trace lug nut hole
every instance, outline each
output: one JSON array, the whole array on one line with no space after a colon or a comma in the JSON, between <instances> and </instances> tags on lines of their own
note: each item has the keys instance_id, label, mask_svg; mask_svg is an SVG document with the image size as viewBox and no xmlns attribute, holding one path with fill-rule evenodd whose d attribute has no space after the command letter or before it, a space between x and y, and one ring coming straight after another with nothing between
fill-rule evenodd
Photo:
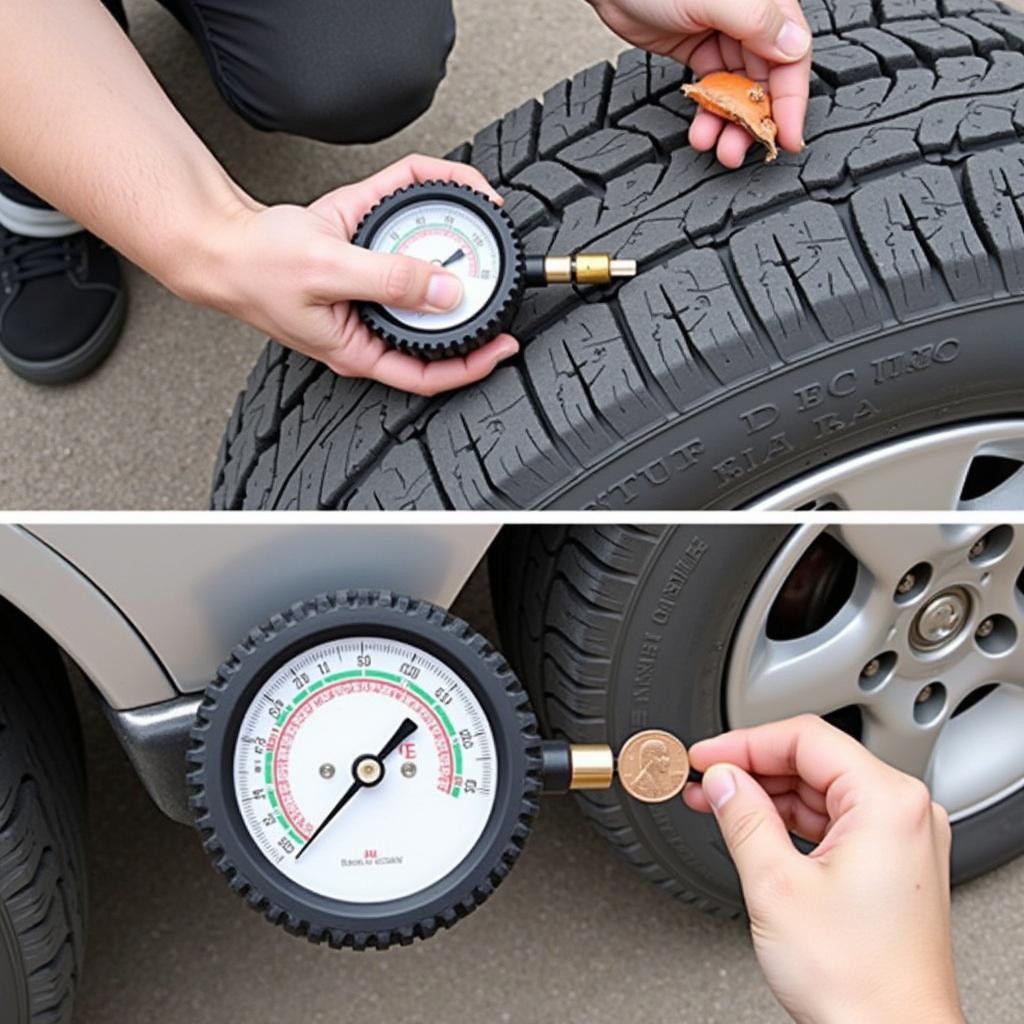
<instances>
[{"instance_id":1,"label":"lug nut hole","mask_svg":"<svg viewBox=\"0 0 1024 1024\"><path fill-rule=\"evenodd\" d=\"M989 565L999 560L1006 552L1012 543L1014 534L1012 528L1008 525L999 525L990 530L976 541L969 550L968 557L970 562L975 565Z\"/></svg>"},{"instance_id":2,"label":"lug nut hole","mask_svg":"<svg viewBox=\"0 0 1024 1024\"><path fill-rule=\"evenodd\" d=\"M891 676L897 660L895 652L887 651L876 656L868 661L862 669L858 682L859 687L865 692L874 692L882 688Z\"/></svg>"},{"instance_id":3,"label":"lug nut hole","mask_svg":"<svg viewBox=\"0 0 1024 1024\"><path fill-rule=\"evenodd\" d=\"M941 714L946 704L947 698L947 689L941 682L933 682L922 688L917 695L913 712L915 720L920 724L925 725L935 721Z\"/></svg>"},{"instance_id":4,"label":"lug nut hole","mask_svg":"<svg viewBox=\"0 0 1024 1024\"><path fill-rule=\"evenodd\" d=\"M925 592L932 575L932 569L928 563L922 562L914 566L903 575L898 582L894 594L894 601L900 604L910 604Z\"/></svg>"},{"instance_id":5,"label":"lug nut hole","mask_svg":"<svg viewBox=\"0 0 1024 1024\"><path fill-rule=\"evenodd\" d=\"M997 614L984 619L979 625L975 633L975 638L979 647L988 654L998 655L1010 650L1017 642L1017 628L1011 619L1005 616Z\"/></svg>"}]
</instances>

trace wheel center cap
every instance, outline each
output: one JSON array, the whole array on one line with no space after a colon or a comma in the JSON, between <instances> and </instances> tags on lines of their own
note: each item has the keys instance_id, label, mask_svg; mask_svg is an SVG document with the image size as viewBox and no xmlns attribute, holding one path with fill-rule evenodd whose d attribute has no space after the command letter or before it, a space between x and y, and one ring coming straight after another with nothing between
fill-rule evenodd
<instances>
[{"instance_id":1,"label":"wheel center cap","mask_svg":"<svg viewBox=\"0 0 1024 1024\"><path fill-rule=\"evenodd\" d=\"M955 587L933 597L918 613L911 628L911 643L917 648L923 650L933 650L948 643L960 634L967 622L971 608L971 598L963 588Z\"/></svg>"}]
</instances>

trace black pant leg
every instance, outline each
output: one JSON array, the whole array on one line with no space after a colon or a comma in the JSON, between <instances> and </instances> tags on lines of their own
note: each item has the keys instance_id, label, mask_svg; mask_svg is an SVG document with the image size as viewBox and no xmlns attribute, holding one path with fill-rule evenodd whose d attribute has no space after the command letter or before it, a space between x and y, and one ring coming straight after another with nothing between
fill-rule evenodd
<instances>
[{"instance_id":1,"label":"black pant leg","mask_svg":"<svg viewBox=\"0 0 1024 1024\"><path fill-rule=\"evenodd\" d=\"M197 39L218 87L228 104L251 124L263 130L280 131L333 143L371 142L393 135L427 110L445 73L447 59L456 35L451 0L162 0Z\"/></svg>"},{"instance_id":2,"label":"black pant leg","mask_svg":"<svg viewBox=\"0 0 1024 1024\"><path fill-rule=\"evenodd\" d=\"M0 168L0 192L6 197L16 202L41 209L53 209L48 204L23 186ZM129 30L122 0L102 0L103 3L125 31Z\"/></svg>"}]
</instances>

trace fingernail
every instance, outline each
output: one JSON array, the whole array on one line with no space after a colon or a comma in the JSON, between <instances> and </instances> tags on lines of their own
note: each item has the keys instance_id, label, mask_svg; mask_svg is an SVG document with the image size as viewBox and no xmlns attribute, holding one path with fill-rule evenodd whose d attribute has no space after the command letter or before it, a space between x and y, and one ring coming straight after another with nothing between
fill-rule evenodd
<instances>
[{"instance_id":1,"label":"fingernail","mask_svg":"<svg viewBox=\"0 0 1024 1024\"><path fill-rule=\"evenodd\" d=\"M787 19L774 42L780 52L791 58L798 59L805 55L811 44L811 37L805 28L796 22Z\"/></svg>"},{"instance_id":2,"label":"fingernail","mask_svg":"<svg viewBox=\"0 0 1024 1024\"><path fill-rule=\"evenodd\" d=\"M445 273L431 275L426 294L426 301L432 308L440 310L452 310L461 302L463 291L462 284L458 277Z\"/></svg>"},{"instance_id":3,"label":"fingernail","mask_svg":"<svg viewBox=\"0 0 1024 1024\"><path fill-rule=\"evenodd\" d=\"M518 348L515 344L507 343L501 346L498 350L494 360L493 367L517 354Z\"/></svg>"},{"instance_id":4,"label":"fingernail","mask_svg":"<svg viewBox=\"0 0 1024 1024\"><path fill-rule=\"evenodd\" d=\"M716 811L721 809L736 792L735 780L732 771L724 765L715 765L708 769L703 778L702 783L704 792L712 806Z\"/></svg>"}]
</instances>

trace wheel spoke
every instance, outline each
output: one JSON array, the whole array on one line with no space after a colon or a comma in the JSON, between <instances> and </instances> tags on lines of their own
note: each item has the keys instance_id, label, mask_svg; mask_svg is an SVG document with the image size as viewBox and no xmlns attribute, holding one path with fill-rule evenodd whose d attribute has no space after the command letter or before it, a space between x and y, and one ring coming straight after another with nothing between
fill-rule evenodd
<instances>
[{"instance_id":1,"label":"wheel spoke","mask_svg":"<svg viewBox=\"0 0 1024 1024\"><path fill-rule=\"evenodd\" d=\"M733 725L752 725L805 713L825 714L856 701L859 692L857 684L862 669L876 643L871 617L863 614L863 609L851 601L830 623L815 633L797 639L781 641L763 640L761 651L746 682L742 699L741 721L734 721Z\"/></svg>"},{"instance_id":2,"label":"wheel spoke","mask_svg":"<svg viewBox=\"0 0 1024 1024\"><path fill-rule=\"evenodd\" d=\"M932 760L935 753L935 748L946 714L924 726L913 718L913 695L903 687L894 688L880 699L872 701L864 710L864 728L860 738L870 752L900 770L931 783Z\"/></svg>"},{"instance_id":3,"label":"wheel spoke","mask_svg":"<svg viewBox=\"0 0 1024 1024\"><path fill-rule=\"evenodd\" d=\"M1024 745L1019 741L1024 729L1024 688L1017 686L1000 686L976 705L947 723L937 744L931 769L933 797L952 814L997 798L1024 779Z\"/></svg>"},{"instance_id":4,"label":"wheel spoke","mask_svg":"<svg viewBox=\"0 0 1024 1024\"><path fill-rule=\"evenodd\" d=\"M958 508L960 496L969 467L978 448L978 440L965 436L940 446L905 444L902 458L876 459L837 483L834 495L838 504L847 509L866 510L899 508L909 510L952 510Z\"/></svg>"},{"instance_id":5,"label":"wheel spoke","mask_svg":"<svg viewBox=\"0 0 1024 1024\"><path fill-rule=\"evenodd\" d=\"M987 527L980 525L924 524L906 525L848 524L837 524L832 530L834 535L886 591L891 596L896 585L907 570L921 562L935 564L949 559L951 551L961 548L968 548L975 539L986 531Z\"/></svg>"}]
</instances>

